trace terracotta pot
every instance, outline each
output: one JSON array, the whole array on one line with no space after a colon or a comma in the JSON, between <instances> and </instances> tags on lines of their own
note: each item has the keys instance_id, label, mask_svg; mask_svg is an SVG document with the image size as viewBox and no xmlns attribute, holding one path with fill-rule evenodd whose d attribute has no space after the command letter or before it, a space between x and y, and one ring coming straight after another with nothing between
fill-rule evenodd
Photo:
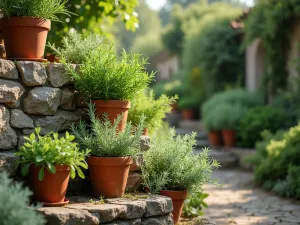
<instances>
[{"instance_id":1,"label":"terracotta pot","mask_svg":"<svg viewBox=\"0 0 300 225\"><path fill-rule=\"evenodd\" d=\"M7 58L13 60L20 60L43 61L47 60L43 59L45 48L48 32L51 27L51 21L43 19L30 17L12 17L9 19L2 19L1 23L6 51Z\"/></svg>"},{"instance_id":2,"label":"terracotta pot","mask_svg":"<svg viewBox=\"0 0 300 225\"><path fill-rule=\"evenodd\" d=\"M194 119L195 111L194 109L183 109L182 112L182 116L184 120L190 120Z\"/></svg>"},{"instance_id":3,"label":"terracotta pot","mask_svg":"<svg viewBox=\"0 0 300 225\"><path fill-rule=\"evenodd\" d=\"M143 130L143 134L141 135L148 136L149 136L149 132L148 128L146 128Z\"/></svg>"},{"instance_id":4,"label":"terracotta pot","mask_svg":"<svg viewBox=\"0 0 300 225\"><path fill-rule=\"evenodd\" d=\"M219 147L221 144L221 136L220 131L211 130L209 133L209 142L211 147Z\"/></svg>"},{"instance_id":5,"label":"terracotta pot","mask_svg":"<svg viewBox=\"0 0 300 225\"><path fill-rule=\"evenodd\" d=\"M187 197L188 192L186 191L177 191L161 190L160 193L160 195L166 196L172 199L173 205L173 216L174 224L175 224L179 221L182 211L184 205L184 201Z\"/></svg>"},{"instance_id":6,"label":"terracotta pot","mask_svg":"<svg viewBox=\"0 0 300 225\"><path fill-rule=\"evenodd\" d=\"M31 165L30 170L30 183L35 196L35 200L40 202L53 203L59 203L64 202L70 175L70 168L65 165L55 165L56 173L54 174L50 173L45 167L44 170L44 178L41 182L38 178L38 174L42 166L35 167L34 165Z\"/></svg>"},{"instance_id":7,"label":"terracotta pot","mask_svg":"<svg viewBox=\"0 0 300 225\"><path fill-rule=\"evenodd\" d=\"M171 112L173 113L177 112L178 108L177 107L177 103L176 102L172 104L171 107Z\"/></svg>"},{"instance_id":8,"label":"terracotta pot","mask_svg":"<svg viewBox=\"0 0 300 225\"><path fill-rule=\"evenodd\" d=\"M130 166L133 162L132 157L89 157L87 160L89 166L89 170L92 187L94 196L97 197L103 196L111 198L112 197L120 197L124 194L128 177Z\"/></svg>"},{"instance_id":9,"label":"terracotta pot","mask_svg":"<svg viewBox=\"0 0 300 225\"><path fill-rule=\"evenodd\" d=\"M118 128L119 131L123 131L125 129L128 115L128 111L131 105L129 101L113 100L106 101L102 100L95 100L93 101L92 101L95 106L96 110L96 115L97 113L98 118L103 118L103 114L108 114L108 117L112 124L113 122L114 124L115 119L117 119L118 115L124 114L121 122L119 123Z\"/></svg>"},{"instance_id":10,"label":"terracotta pot","mask_svg":"<svg viewBox=\"0 0 300 225\"><path fill-rule=\"evenodd\" d=\"M222 132L223 139L225 147L234 147L236 144L236 132L235 130L227 129L223 129Z\"/></svg>"}]
</instances>

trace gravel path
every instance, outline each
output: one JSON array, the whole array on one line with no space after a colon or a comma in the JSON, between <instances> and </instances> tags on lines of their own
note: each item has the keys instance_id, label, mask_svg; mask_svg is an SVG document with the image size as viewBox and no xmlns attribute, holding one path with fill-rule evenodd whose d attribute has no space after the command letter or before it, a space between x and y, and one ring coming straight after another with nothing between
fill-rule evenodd
<instances>
[{"instance_id":1,"label":"gravel path","mask_svg":"<svg viewBox=\"0 0 300 225\"><path fill-rule=\"evenodd\" d=\"M288 199L284 199L258 188L253 185L253 174L248 172L237 170L221 170L214 173L214 177L219 179L220 183L224 185L220 188L217 188L211 185L207 185L203 188L210 196L205 200L209 207L205 211L205 215L216 221L217 225L250 225L254 224L267 225L300 225L300 202L293 201Z\"/></svg>"}]
</instances>

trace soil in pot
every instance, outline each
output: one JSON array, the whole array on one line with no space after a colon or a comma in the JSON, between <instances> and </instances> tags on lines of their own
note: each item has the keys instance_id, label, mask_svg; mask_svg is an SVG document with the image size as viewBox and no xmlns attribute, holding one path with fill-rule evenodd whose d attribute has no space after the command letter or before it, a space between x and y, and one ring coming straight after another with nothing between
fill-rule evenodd
<instances>
[{"instance_id":1,"label":"soil in pot","mask_svg":"<svg viewBox=\"0 0 300 225\"><path fill-rule=\"evenodd\" d=\"M234 147L236 144L236 131L234 130L228 129L224 129L223 131L222 129L222 134L225 147Z\"/></svg>"},{"instance_id":2,"label":"soil in pot","mask_svg":"<svg viewBox=\"0 0 300 225\"><path fill-rule=\"evenodd\" d=\"M209 133L209 142L211 147L216 147L214 148L220 147L221 143L221 135L220 131L211 130Z\"/></svg>"},{"instance_id":3,"label":"soil in pot","mask_svg":"<svg viewBox=\"0 0 300 225\"><path fill-rule=\"evenodd\" d=\"M109 119L113 124L115 120L116 120L118 116L122 114L123 116L121 121L118 125L118 129L119 131L123 131L125 129L128 116L128 111L130 107L130 103L129 101L111 100L107 101L101 100L94 100L93 103L95 106L96 112L96 116L97 114L98 118L102 118L104 114L107 114Z\"/></svg>"},{"instance_id":4,"label":"soil in pot","mask_svg":"<svg viewBox=\"0 0 300 225\"><path fill-rule=\"evenodd\" d=\"M54 175L45 168L44 169L44 178L41 182L38 178L38 176L41 166L36 167L33 165L31 165L30 170L30 181L31 187L34 193L35 200L40 202L51 203L62 203L65 201L65 197L67 190L70 174L70 167L63 165L55 165L56 172Z\"/></svg>"},{"instance_id":5,"label":"soil in pot","mask_svg":"<svg viewBox=\"0 0 300 225\"><path fill-rule=\"evenodd\" d=\"M184 120L193 120L195 117L195 110L193 109L186 109L182 110L182 116Z\"/></svg>"},{"instance_id":6,"label":"soil in pot","mask_svg":"<svg viewBox=\"0 0 300 225\"><path fill-rule=\"evenodd\" d=\"M173 216L174 224L177 224L180 218L184 204L184 200L187 198L188 192L186 191L175 191L165 190L161 190L160 193L160 195L166 196L172 199L173 205Z\"/></svg>"},{"instance_id":7,"label":"soil in pot","mask_svg":"<svg viewBox=\"0 0 300 225\"><path fill-rule=\"evenodd\" d=\"M7 59L16 60L42 61L47 61L43 59L45 48L48 32L51 27L51 21L43 19L30 17L12 17L9 19L1 19L1 26L4 38L5 47L6 51Z\"/></svg>"},{"instance_id":8,"label":"soil in pot","mask_svg":"<svg viewBox=\"0 0 300 225\"><path fill-rule=\"evenodd\" d=\"M89 157L87 161L89 166L89 170L92 187L94 196L97 197L104 196L109 198L120 197L124 194L126 187L130 166L133 162L132 157Z\"/></svg>"}]
</instances>

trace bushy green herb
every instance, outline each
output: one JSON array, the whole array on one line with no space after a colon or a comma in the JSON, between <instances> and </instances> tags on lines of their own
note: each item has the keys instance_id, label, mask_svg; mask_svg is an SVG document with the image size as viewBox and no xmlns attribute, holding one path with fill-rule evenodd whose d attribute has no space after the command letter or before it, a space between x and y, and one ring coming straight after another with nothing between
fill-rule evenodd
<instances>
[{"instance_id":1,"label":"bushy green herb","mask_svg":"<svg viewBox=\"0 0 300 225\"><path fill-rule=\"evenodd\" d=\"M152 80L155 74L148 74L144 71L147 60L141 59L139 54L127 54L124 49L122 53L121 60L118 60L117 56L111 46L103 45L103 46L90 53L85 62L81 66L79 72L72 69L69 70L75 82L76 87L78 91L88 98L94 100L132 100L137 94L145 89Z\"/></svg>"},{"instance_id":2,"label":"bushy green herb","mask_svg":"<svg viewBox=\"0 0 300 225\"><path fill-rule=\"evenodd\" d=\"M175 131L171 128L167 136L156 136L151 141L151 149L144 153L144 159L145 163L142 167L143 178L146 186L150 189L151 193L158 193L161 189L170 190L187 190L191 193L195 190L199 190L204 183L212 183L210 175L213 169L219 166L218 162L212 159L208 155L208 149L204 149L199 155L193 155L193 148L195 144L195 133L183 136L175 136Z\"/></svg>"},{"instance_id":3,"label":"bushy green herb","mask_svg":"<svg viewBox=\"0 0 300 225\"><path fill-rule=\"evenodd\" d=\"M29 197L32 193L26 188L22 187L22 185L18 183L12 183L12 180L9 179L6 173L0 173L0 199L1 203L0 210L0 220L1 225L41 225L45 224L45 220L43 218L41 214L39 214L33 209L29 207Z\"/></svg>"},{"instance_id":4,"label":"bushy green herb","mask_svg":"<svg viewBox=\"0 0 300 225\"><path fill-rule=\"evenodd\" d=\"M90 150L82 151L79 150L76 143L72 142L75 138L75 137L66 132L65 137L59 138L58 133L48 134L44 136L40 136L40 128L36 128L34 133L32 133L29 137L25 137L26 142L15 155L20 156L21 160L22 167L21 171L22 175L28 174L30 166L33 164L37 167L37 166L41 166L38 176L39 180L43 180L44 176L44 170L46 169L50 172L56 174L55 165L66 165L70 167L71 174L71 178L75 178L76 172L82 178L84 178L84 175L80 167L87 169L87 163L85 162L85 158L88 154Z\"/></svg>"},{"instance_id":5,"label":"bushy green herb","mask_svg":"<svg viewBox=\"0 0 300 225\"><path fill-rule=\"evenodd\" d=\"M241 141L241 145L245 147L254 147L256 142L262 140L261 133L265 130L269 130L274 133L274 132L285 127L286 119L285 115L283 111L279 109L275 109L269 106L265 106L261 107L256 107L249 110L241 120L239 126L239 131L238 133L240 137Z\"/></svg>"},{"instance_id":6,"label":"bushy green herb","mask_svg":"<svg viewBox=\"0 0 300 225\"><path fill-rule=\"evenodd\" d=\"M198 108L198 104L197 99L196 99L192 97L182 97L178 102L178 108L183 109L194 109Z\"/></svg>"},{"instance_id":7,"label":"bushy green herb","mask_svg":"<svg viewBox=\"0 0 300 225\"><path fill-rule=\"evenodd\" d=\"M113 126L106 116L104 116L103 120L99 120L95 115L95 110L93 105L89 103L89 115L91 122L90 128L86 123L81 120L78 127L72 126L72 131L75 136L77 141L82 149L91 149L91 156L104 157L119 157L132 156L138 153L140 144L140 136L142 135L142 131L144 127L144 118L141 118L139 125L135 126L127 123L125 130L121 132L118 132L118 125L122 119L121 115L115 120Z\"/></svg>"},{"instance_id":8,"label":"bushy green herb","mask_svg":"<svg viewBox=\"0 0 300 225\"><path fill-rule=\"evenodd\" d=\"M68 34L68 36L64 37L62 40L62 48L56 47L55 44L50 44L49 42L48 46L57 56L61 58L63 62L78 64L82 64L84 62L91 52L98 48L103 43L104 39L100 36L96 34L90 34L86 37L82 37L84 36L76 31Z\"/></svg>"},{"instance_id":9,"label":"bushy green herb","mask_svg":"<svg viewBox=\"0 0 300 225\"><path fill-rule=\"evenodd\" d=\"M21 17L33 17L47 19L54 21L59 21L57 14L62 14L69 15L69 13L66 9L65 6L67 2L67 0L0 0L0 8L2 11L4 15L4 17L14 17L12 16Z\"/></svg>"},{"instance_id":10,"label":"bushy green herb","mask_svg":"<svg viewBox=\"0 0 300 225\"><path fill-rule=\"evenodd\" d=\"M134 126L140 123L140 118L145 115L145 127L149 129L153 133L158 129L162 127L163 120L167 113L171 112L171 105L175 102L178 97L176 96L170 98L165 95L161 95L156 101L155 96L152 90L148 91L150 92L144 93L140 93L133 99L131 109L129 110L128 119Z\"/></svg>"},{"instance_id":11,"label":"bushy green herb","mask_svg":"<svg viewBox=\"0 0 300 225\"><path fill-rule=\"evenodd\" d=\"M201 215L203 215L203 211L202 211L204 207L206 208L209 206L203 201L209 196L207 193L203 193L203 191L199 191L188 195L188 198L185 200L183 209L182 213L183 217L190 218L197 217Z\"/></svg>"}]
</instances>

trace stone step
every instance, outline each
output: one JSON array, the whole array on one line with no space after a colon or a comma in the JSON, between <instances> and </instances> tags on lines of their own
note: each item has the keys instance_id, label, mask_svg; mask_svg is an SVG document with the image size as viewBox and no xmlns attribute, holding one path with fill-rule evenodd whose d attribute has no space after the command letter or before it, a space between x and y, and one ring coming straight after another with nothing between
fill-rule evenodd
<instances>
[{"instance_id":1,"label":"stone step","mask_svg":"<svg viewBox=\"0 0 300 225\"><path fill-rule=\"evenodd\" d=\"M73 224L96 225L105 223L111 225L115 224L130 225L173 225L173 220L171 214L173 210L172 200L167 197L157 195L137 194L128 194L122 198L108 199L101 200L90 197L81 197L77 196L69 198L70 203L62 207L44 207L37 209L37 210L44 215L47 221L47 225L66 225Z\"/></svg>"},{"instance_id":2,"label":"stone step","mask_svg":"<svg viewBox=\"0 0 300 225\"><path fill-rule=\"evenodd\" d=\"M202 122L199 120L180 120L178 124L178 127L183 129L197 131L202 131L204 130Z\"/></svg>"},{"instance_id":3,"label":"stone step","mask_svg":"<svg viewBox=\"0 0 300 225\"><path fill-rule=\"evenodd\" d=\"M224 169L229 168L236 167L238 162L238 159L233 153L224 151L212 150L209 152L209 156L215 159L220 163L221 167L220 169ZM202 152L202 149L197 149L193 152L196 154L198 154Z\"/></svg>"}]
</instances>

